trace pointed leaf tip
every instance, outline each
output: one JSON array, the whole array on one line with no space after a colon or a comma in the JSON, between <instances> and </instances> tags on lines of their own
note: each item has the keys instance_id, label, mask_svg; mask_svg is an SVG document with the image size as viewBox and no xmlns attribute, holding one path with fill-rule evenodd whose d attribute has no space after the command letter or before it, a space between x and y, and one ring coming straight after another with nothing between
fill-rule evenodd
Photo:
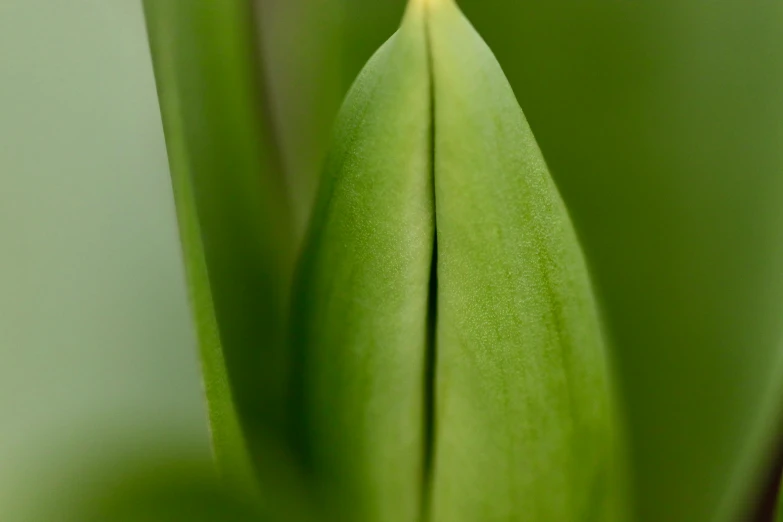
<instances>
[{"instance_id":1,"label":"pointed leaf tip","mask_svg":"<svg viewBox=\"0 0 783 522\"><path fill-rule=\"evenodd\" d=\"M408 11L421 12L425 9L429 9L453 3L455 0L410 0L408 4Z\"/></svg>"}]
</instances>

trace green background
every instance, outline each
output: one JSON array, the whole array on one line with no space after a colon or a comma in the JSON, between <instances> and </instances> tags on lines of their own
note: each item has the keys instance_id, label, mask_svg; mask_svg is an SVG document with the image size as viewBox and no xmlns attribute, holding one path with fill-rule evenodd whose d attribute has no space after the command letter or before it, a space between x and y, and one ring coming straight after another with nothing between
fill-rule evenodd
<instances>
[{"instance_id":1,"label":"green background","mask_svg":"<svg viewBox=\"0 0 783 522\"><path fill-rule=\"evenodd\" d=\"M761 491L755 479L766 474L780 417L783 281L783 3L770 1L464 0L459 3L499 57L566 199L584 244L606 310L629 428L640 513L643 522L718 520ZM79 468L118 452L130 454L154 444L203 460L207 455L205 417L188 314L162 133L140 5L134 0L3 0L0 4L0 378L0 513L37 496L42 476L71 481ZM396 27L404 5L400 0L268 0L263 11L264 43L283 157L303 222L339 98L366 59Z\"/></svg>"},{"instance_id":2,"label":"green background","mask_svg":"<svg viewBox=\"0 0 783 522\"><path fill-rule=\"evenodd\" d=\"M86 480L87 470L107 460L144 452L207 459L206 415L202 402L194 340L187 305L165 149L140 2L122 0L3 0L0 4L0 288L0 520L14 520L11 511L52 499L52 490Z\"/></svg>"}]
</instances>

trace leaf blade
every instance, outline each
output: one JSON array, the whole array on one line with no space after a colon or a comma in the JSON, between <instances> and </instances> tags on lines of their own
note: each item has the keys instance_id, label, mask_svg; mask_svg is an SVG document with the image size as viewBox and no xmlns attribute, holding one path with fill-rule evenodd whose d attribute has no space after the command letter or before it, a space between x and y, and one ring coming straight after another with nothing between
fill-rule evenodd
<instances>
[{"instance_id":1,"label":"leaf blade","mask_svg":"<svg viewBox=\"0 0 783 522\"><path fill-rule=\"evenodd\" d=\"M261 96L248 2L233 0L218 3L182 0L144 1L144 5L167 143L191 301L197 328L215 454L224 471L251 485L266 444L282 426L283 387L286 370L283 327L290 252L286 195L276 169L271 135L261 112Z\"/></svg>"},{"instance_id":2,"label":"leaf blade","mask_svg":"<svg viewBox=\"0 0 783 522\"><path fill-rule=\"evenodd\" d=\"M530 519L540 521L587 520L623 520L627 493L622 489L622 451L605 344L585 262L566 210L526 120L494 56L451 0L431 1L429 23L435 93L435 176L438 255L438 289L435 459L432 508L434 521Z\"/></svg>"},{"instance_id":3,"label":"leaf blade","mask_svg":"<svg viewBox=\"0 0 783 522\"><path fill-rule=\"evenodd\" d=\"M294 410L300 414L296 434L304 437L302 451L327 503L332 502L341 521L415 521L420 516L424 453L424 411L425 363L429 335L427 317L433 248L433 218L430 157L429 86L423 16L412 10L400 30L380 49L361 74L346 101L339 122L298 276L293 325L298 381Z\"/></svg>"}]
</instances>

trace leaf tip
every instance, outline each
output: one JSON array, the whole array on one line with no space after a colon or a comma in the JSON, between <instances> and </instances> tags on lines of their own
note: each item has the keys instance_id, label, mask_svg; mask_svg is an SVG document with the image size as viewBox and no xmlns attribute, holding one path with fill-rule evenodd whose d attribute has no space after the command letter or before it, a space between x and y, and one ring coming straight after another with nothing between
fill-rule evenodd
<instances>
[{"instance_id":1,"label":"leaf tip","mask_svg":"<svg viewBox=\"0 0 783 522\"><path fill-rule=\"evenodd\" d=\"M455 0L409 0L408 7L409 12L419 13L423 13L426 9L430 9L442 6L453 2Z\"/></svg>"}]
</instances>

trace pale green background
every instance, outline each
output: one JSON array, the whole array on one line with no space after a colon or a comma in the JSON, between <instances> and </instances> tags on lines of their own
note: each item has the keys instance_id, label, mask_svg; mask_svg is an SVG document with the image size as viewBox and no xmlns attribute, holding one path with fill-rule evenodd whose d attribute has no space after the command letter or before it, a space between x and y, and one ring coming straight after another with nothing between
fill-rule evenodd
<instances>
[{"instance_id":1,"label":"pale green background","mask_svg":"<svg viewBox=\"0 0 783 522\"><path fill-rule=\"evenodd\" d=\"M0 519L8 520L11 508L35 494L35 488L53 476L70 481L79 478L83 462L96 461L116 451L132 452L151 445L163 444L191 454L207 454L208 448L194 340L188 313L164 143L140 2L133 0L0 0L0 285Z\"/></svg>"},{"instance_id":2,"label":"pale green background","mask_svg":"<svg viewBox=\"0 0 783 522\"><path fill-rule=\"evenodd\" d=\"M530 121L581 234L614 335L624 401L628 402L641 516L646 521L707 519L723 503L759 490L747 477L760 477L779 417L783 246L783 95L783 3L727 1L459 0L498 56ZM163 142L139 0L0 0L0 520L6 522L9 503L50 498L41 477L78 478L83 467L117 451L136 456L142 447L207 456L206 430L193 339L188 320ZM336 103L364 60L396 28L405 0L271 0L266 42L286 166L316 177ZM314 188L306 178L297 186Z\"/></svg>"}]
</instances>

